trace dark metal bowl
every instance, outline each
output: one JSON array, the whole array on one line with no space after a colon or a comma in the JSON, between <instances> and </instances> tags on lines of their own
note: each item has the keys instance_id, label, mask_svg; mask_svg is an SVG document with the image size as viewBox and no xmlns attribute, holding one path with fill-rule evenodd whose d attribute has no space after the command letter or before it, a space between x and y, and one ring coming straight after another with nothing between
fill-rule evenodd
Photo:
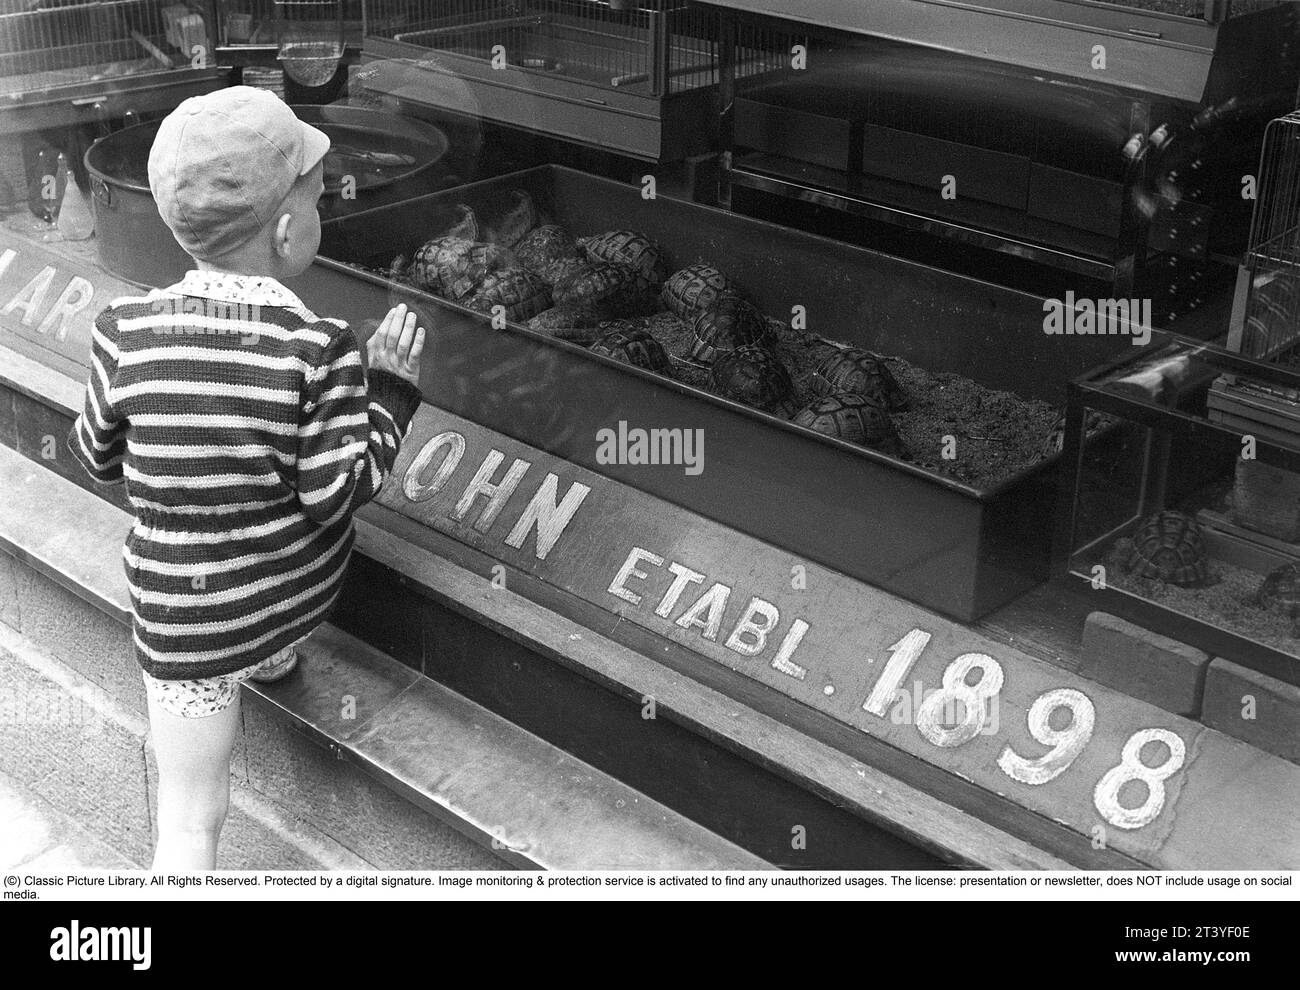
<instances>
[{"instance_id":1,"label":"dark metal bowl","mask_svg":"<svg viewBox=\"0 0 1300 990\"><path fill-rule=\"evenodd\" d=\"M429 124L379 110L342 106L294 106L299 118L326 132L335 146L326 156L326 189L319 208L324 220L426 194L436 188L434 166L446 155L450 145L441 130ZM120 130L95 142L86 152L85 163L90 176L96 222L98 256L102 266L116 276L138 284L164 286L176 282L192 264L158 214L148 183L147 159L160 122L149 122ZM354 177L355 198L343 195L344 177ZM400 156L404 164L388 164L387 156ZM350 149L359 155L340 154L339 149Z\"/></svg>"}]
</instances>

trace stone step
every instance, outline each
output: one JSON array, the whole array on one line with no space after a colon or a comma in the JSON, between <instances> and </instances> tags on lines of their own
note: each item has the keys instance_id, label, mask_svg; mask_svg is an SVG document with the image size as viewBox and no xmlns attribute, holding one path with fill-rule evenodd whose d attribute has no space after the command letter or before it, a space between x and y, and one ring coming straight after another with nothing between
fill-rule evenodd
<instances>
[{"instance_id":1,"label":"stone step","mask_svg":"<svg viewBox=\"0 0 1300 990\"><path fill-rule=\"evenodd\" d=\"M5 715L0 721L0 800L6 807L2 858L35 868L53 870L80 865L91 868L142 868L148 866L154 845L150 811L157 788L146 720L5 624L0 624L0 695ZM368 869L371 864L307 822L238 779L232 784L231 805L217 866L223 869Z\"/></svg>"}]
</instances>

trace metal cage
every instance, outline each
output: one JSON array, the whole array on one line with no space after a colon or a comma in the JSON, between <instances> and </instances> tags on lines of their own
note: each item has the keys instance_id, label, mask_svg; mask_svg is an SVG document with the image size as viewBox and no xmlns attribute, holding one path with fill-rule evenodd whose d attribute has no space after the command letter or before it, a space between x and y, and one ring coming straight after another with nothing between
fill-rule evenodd
<instances>
[{"instance_id":1,"label":"metal cage","mask_svg":"<svg viewBox=\"0 0 1300 990\"><path fill-rule=\"evenodd\" d=\"M100 127L123 116L169 109L188 97L220 86L220 73L213 46L211 9L206 0L95 0L38 0L28 5L19 0L0 0L0 136L73 125Z\"/></svg>"},{"instance_id":2,"label":"metal cage","mask_svg":"<svg viewBox=\"0 0 1300 990\"><path fill-rule=\"evenodd\" d=\"M1240 266L1228 346L1250 357L1266 359L1291 350L1300 339L1300 110L1269 123L1257 176L1257 194L1248 246Z\"/></svg>"},{"instance_id":3,"label":"metal cage","mask_svg":"<svg viewBox=\"0 0 1300 990\"><path fill-rule=\"evenodd\" d=\"M406 45L480 62L498 68L508 66L604 89L621 89L658 96L717 83L716 17L677 0L655 0L596 2L589 0L434 0L376 0L368 5L368 27L372 35Z\"/></svg>"},{"instance_id":4,"label":"metal cage","mask_svg":"<svg viewBox=\"0 0 1300 990\"><path fill-rule=\"evenodd\" d=\"M44 0L34 9L18 9L15 0L8 0L4 13L0 13L0 94L10 98L62 86L190 67L193 45L207 45L206 15L181 3L169 3L158 0L114 0L86 3L61 3Z\"/></svg>"}]
</instances>

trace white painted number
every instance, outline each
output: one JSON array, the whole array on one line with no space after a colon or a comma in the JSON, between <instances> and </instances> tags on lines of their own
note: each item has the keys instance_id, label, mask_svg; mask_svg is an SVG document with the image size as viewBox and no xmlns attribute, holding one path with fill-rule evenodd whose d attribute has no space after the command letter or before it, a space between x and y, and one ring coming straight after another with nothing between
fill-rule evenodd
<instances>
[{"instance_id":1,"label":"white painted number","mask_svg":"<svg viewBox=\"0 0 1300 990\"><path fill-rule=\"evenodd\" d=\"M1047 783L1068 769L1090 741L1095 723L1095 708L1090 699L1080 691L1058 687L1036 698L1028 713L1027 720L1031 736L1040 743L1052 749L1038 758L1027 758L1017 754L1008 744L998 759L998 766L1013 780L1035 786ZM1051 715L1059 709L1068 709L1071 716L1070 724L1062 729L1053 729L1049 722Z\"/></svg>"},{"instance_id":2,"label":"white painted number","mask_svg":"<svg viewBox=\"0 0 1300 990\"><path fill-rule=\"evenodd\" d=\"M1003 669L995 659L984 654L970 653L959 657L950 664L943 674L941 690L932 694L923 701L916 713L917 729L927 741L944 748L953 748L968 742L983 730L988 716L987 701L999 693L1004 678ZM963 710L960 721L950 729L944 725L945 710L955 701L960 703ZM966 676L974 669L980 670L980 679L973 685L967 683Z\"/></svg>"},{"instance_id":3,"label":"white painted number","mask_svg":"<svg viewBox=\"0 0 1300 990\"><path fill-rule=\"evenodd\" d=\"M1141 828L1153 821L1163 809L1166 795L1164 782L1184 764L1186 753L1185 744L1179 736L1166 729L1153 728L1137 731L1123 747L1120 765L1109 770L1097 784L1094 794L1094 804L1104 819L1116 827L1129 830ZM1131 780L1140 781L1146 785L1147 795L1143 803L1135 808L1124 808L1120 802L1120 792L1122 785ZM1141 761L1141 751L1150 742L1162 742L1168 749L1168 756L1162 764L1152 768Z\"/></svg>"},{"instance_id":4,"label":"white painted number","mask_svg":"<svg viewBox=\"0 0 1300 990\"><path fill-rule=\"evenodd\" d=\"M919 629L913 629L900 640L888 648L891 655L880 676L875 683L870 694L862 707L866 712L884 718L904 679L930 641L931 634Z\"/></svg>"}]
</instances>

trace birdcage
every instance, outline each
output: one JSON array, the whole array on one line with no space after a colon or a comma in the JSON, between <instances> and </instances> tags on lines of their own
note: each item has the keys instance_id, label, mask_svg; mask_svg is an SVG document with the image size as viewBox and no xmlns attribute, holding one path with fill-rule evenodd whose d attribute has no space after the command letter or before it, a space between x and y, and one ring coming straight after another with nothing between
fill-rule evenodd
<instances>
[{"instance_id":1,"label":"birdcage","mask_svg":"<svg viewBox=\"0 0 1300 990\"><path fill-rule=\"evenodd\" d=\"M1300 110L1271 122L1267 127L1258 175L1244 180L1256 184L1256 198L1248 247L1240 265L1229 338L1229 348L1257 359L1289 358L1300 338Z\"/></svg>"},{"instance_id":2,"label":"birdcage","mask_svg":"<svg viewBox=\"0 0 1300 990\"><path fill-rule=\"evenodd\" d=\"M210 76L215 70L210 55L208 30L211 17L206 3L189 4L175 0L99 0L83 3L66 0L41 0L29 5L16 0L2 0L0 16L0 132L13 132L119 115L129 109L138 112L170 106L205 87L197 82L196 73ZM173 74L175 88L159 74Z\"/></svg>"},{"instance_id":3,"label":"birdcage","mask_svg":"<svg viewBox=\"0 0 1300 990\"><path fill-rule=\"evenodd\" d=\"M645 158L666 159L707 150L710 121L717 115L709 100L719 82L720 22L718 10L676 0L369 0L366 17L366 60L389 61L458 78L456 87L429 82L429 102L441 108L527 128ZM403 99L419 99L420 85L408 71L399 78ZM372 72L375 85L393 84L393 73Z\"/></svg>"}]
</instances>

